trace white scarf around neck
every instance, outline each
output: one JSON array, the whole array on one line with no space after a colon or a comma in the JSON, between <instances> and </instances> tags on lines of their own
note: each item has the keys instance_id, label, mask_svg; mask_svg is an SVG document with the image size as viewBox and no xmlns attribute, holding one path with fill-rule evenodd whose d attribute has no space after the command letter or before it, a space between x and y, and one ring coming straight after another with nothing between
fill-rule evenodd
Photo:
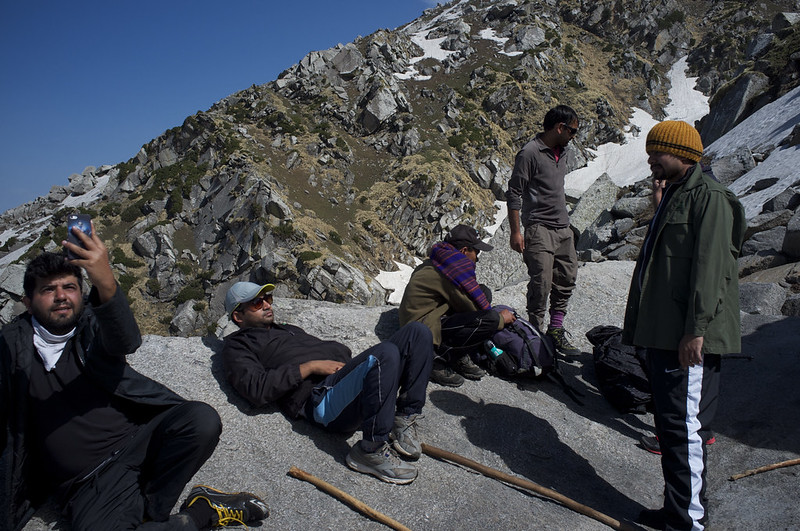
<instances>
[{"instance_id":1,"label":"white scarf around neck","mask_svg":"<svg viewBox=\"0 0 800 531\"><path fill-rule=\"evenodd\" d=\"M65 335L55 335L50 332L32 316L32 323L34 332L33 337L33 342L37 352L42 360L47 372L52 371L62 354L67 341L75 334L76 329L74 328Z\"/></svg>"}]
</instances>

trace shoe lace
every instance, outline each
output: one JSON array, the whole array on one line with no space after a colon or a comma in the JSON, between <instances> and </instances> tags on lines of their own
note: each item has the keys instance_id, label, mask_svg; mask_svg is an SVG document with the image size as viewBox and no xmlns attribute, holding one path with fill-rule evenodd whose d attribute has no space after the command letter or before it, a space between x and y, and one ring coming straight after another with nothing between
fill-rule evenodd
<instances>
[{"instance_id":1,"label":"shoe lace","mask_svg":"<svg viewBox=\"0 0 800 531\"><path fill-rule=\"evenodd\" d=\"M244 511L240 509L236 510L224 506L212 505L213 508L217 511L219 519L218 526L226 526L232 524L242 525L246 528Z\"/></svg>"},{"instance_id":2,"label":"shoe lace","mask_svg":"<svg viewBox=\"0 0 800 531\"><path fill-rule=\"evenodd\" d=\"M424 415L420 414L413 415L403 416L404 421L404 425L401 430L404 432L411 429L414 434L416 434L416 425L418 420L424 418Z\"/></svg>"},{"instance_id":3,"label":"shoe lace","mask_svg":"<svg viewBox=\"0 0 800 531\"><path fill-rule=\"evenodd\" d=\"M573 338L570 332L563 328L553 328L550 332L553 337L559 342L563 344L569 344L569 338Z\"/></svg>"},{"instance_id":4,"label":"shoe lace","mask_svg":"<svg viewBox=\"0 0 800 531\"><path fill-rule=\"evenodd\" d=\"M233 510L227 507L214 507L217 511L219 518L218 526L226 526L232 524L243 525L247 530L248 528L244 521L244 510Z\"/></svg>"},{"instance_id":5,"label":"shoe lace","mask_svg":"<svg viewBox=\"0 0 800 531\"><path fill-rule=\"evenodd\" d=\"M201 496L192 501L193 504L198 499L202 499L206 501L212 509L216 510L218 517L218 521L217 526L227 526L233 524L245 526L245 529L249 529L245 523L246 518L244 509L231 509L231 508L215 502L204 496Z\"/></svg>"},{"instance_id":6,"label":"shoe lace","mask_svg":"<svg viewBox=\"0 0 800 531\"><path fill-rule=\"evenodd\" d=\"M402 465L403 461L393 448L392 448L387 441L380 449L379 451L384 457L388 459L389 464L394 468L399 467L397 466Z\"/></svg>"}]
</instances>

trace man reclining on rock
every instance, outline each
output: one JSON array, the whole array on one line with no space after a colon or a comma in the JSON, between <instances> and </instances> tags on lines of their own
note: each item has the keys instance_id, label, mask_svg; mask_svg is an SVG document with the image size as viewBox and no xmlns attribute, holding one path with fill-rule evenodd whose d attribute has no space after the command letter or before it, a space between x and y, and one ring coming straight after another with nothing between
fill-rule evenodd
<instances>
[{"instance_id":1,"label":"man reclining on rock","mask_svg":"<svg viewBox=\"0 0 800 531\"><path fill-rule=\"evenodd\" d=\"M475 275L475 268L480 251L490 251L494 247L481 241L476 230L466 225L458 225L448 232L444 240L435 244L432 248L430 257L415 269L405 290L399 310L400 324L418 321L424 323L432 331L436 354L431 379L441 385L457 387L463 384L465 377L478 381L486 373L469 358L496 332L515 320L513 313L505 309L498 311L492 309L490 303L491 293L488 288L477 283Z\"/></svg>"},{"instance_id":2,"label":"man reclining on rock","mask_svg":"<svg viewBox=\"0 0 800 531\"><path fill-rule=\"evenodd\" d=\"M350 349L341 343L322 340L308 334L297 326L276 323L273 311L273 284L261 286L250 282L237 282L227 292L225 304L226 312L239 329L225 338L222 353L226 376L236 391L256 407L276 402L289 418L304 418L331 431L348 432L361 428L363 439L352 447L346 459L348 466L356 471L373 475L384 481L397 484L411 483L417 476L417 467L399 458L397 454L416 460L422 453L415 426L426 400L426 390L433 357L431 334L425 326L415 323L401 328L392 337L352 358Z\"/></svg>"},{"instance_id":3,"label":"man reclining on rock","mask_svg":"<svg viewBox=\"0 0 800 531\"><path fill-rule=\"evenodd\" d=\"M28 263L23 283L26 312L4 327L0 339L0 455L8 444L6 477L9 490L0 496L6 506L6 520L0 523L2 529L22 529L38 505L52 495L60 502L73 530L121 530L144 529L193 530L259 521L269 514L262 500L248 493L227 494L202 485L194 487L176 515L169 515L184 487L214 451L222 429L218 413L206 403L185 400L167 388L131 369L125 358L141 345L140 331L109 264L107 249L94 230L91 237L73 228L82 245L63 242L76 258L45 251ZM93 287L84 302L81 269L85 270Z\"/></svg>"}]
</instances>

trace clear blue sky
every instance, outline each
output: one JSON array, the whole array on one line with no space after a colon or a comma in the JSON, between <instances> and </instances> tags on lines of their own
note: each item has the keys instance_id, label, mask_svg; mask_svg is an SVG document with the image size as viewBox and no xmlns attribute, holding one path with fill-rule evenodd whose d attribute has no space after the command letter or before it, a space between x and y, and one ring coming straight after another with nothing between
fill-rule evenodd
<instances>
[{"instance_id":1,"label":"clear blue sky","mask_svg":"<svg viewBox=\"0 0 800 531\"><path fill-rule=\"evenodd\" d=\"M136 154L141 146L170 128L181 124L184 118L243 88L271 81L311 51L327 49L384 28L393 29L419 17L424 9L437 5L435 0L261 0L158 0L117 1L3 0L0 9L0 212L47 194L52 185L67 185L69 174L82 172L85 167L124 162Z\"/></svg>"}]
</instances>

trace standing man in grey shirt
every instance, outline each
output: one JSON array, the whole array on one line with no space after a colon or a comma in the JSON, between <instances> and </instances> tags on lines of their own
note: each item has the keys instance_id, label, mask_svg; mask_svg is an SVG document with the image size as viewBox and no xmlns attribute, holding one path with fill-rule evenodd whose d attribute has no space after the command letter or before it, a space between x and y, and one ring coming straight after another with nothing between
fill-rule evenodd
<instances>
[{"instance_id":1,"label":"standing man in grey shirt","mask_svg":"<svg viewBox=\"0 0 800 531\"><path fill-rule=\"evenodd\" d=\"M530 277L527 294L527 310L530 321L543 328L548 296L550 317L547 332L552 338L559 352L566 355L577 355L581 352L571 344L563 324L568 302L575 285L577 270L577 257L566 202L564 183L567 166L567 145L578 131L579 123L577 114L571 107L560 105L548 110L543 122L544 131L528 142L516 156L515 163L506 194L510 227L510 245L513 250L522 253Z\"/></svg>"}]
</instances>

